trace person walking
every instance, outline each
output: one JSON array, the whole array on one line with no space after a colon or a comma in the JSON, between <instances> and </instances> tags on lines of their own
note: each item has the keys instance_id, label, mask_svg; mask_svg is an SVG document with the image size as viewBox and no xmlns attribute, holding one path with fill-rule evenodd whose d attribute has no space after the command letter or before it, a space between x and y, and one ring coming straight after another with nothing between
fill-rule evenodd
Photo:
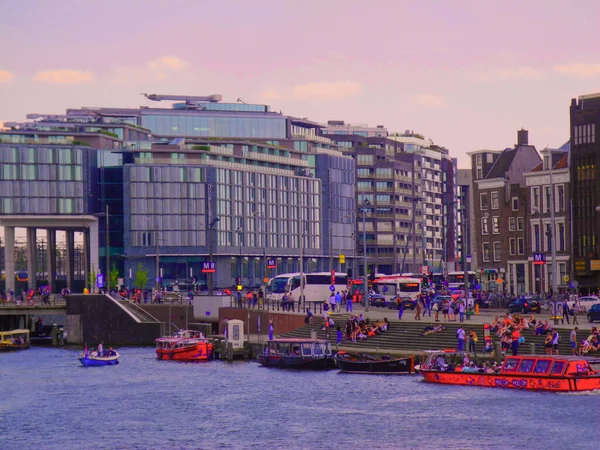
<instances>
[{"instance_id":1,"label":"person walking","mask_svg":"<svg viewBox=\"0 0 600 450\"><path fill-rule=\"evenodd\" d=\"M422 301L422 297L420 296L419 296L416 301L415 310L415 315L414 319L417 320L421 320Z\"/></svg>"},{"instance_id":2,"label":"person walking","mask_svg":"<svg viewBox=\"0 0 600 450\"><path fill-rule=\"evenodd\" d=\"M401 300L398 306L398 319L401 320L404 312L404 308L403 303Z\"/></svg>"},{"instance_id":3,"label":"person walking","mask_svg":"<svg viewBox=\"0 0 600 450\"><path fill-rule=\"evenodd\" d=\"M560 337L558 332L555 330L553 330L552 341L552 348L557 356L558 354L559 356L559 351L558 346L560 341Z\"/></svg>"},{"instance_id":4,"label":"person walking","mask_svg":"<svg viewBox=\"0 0 600 450\"><path fill-rule=\"evenodd\" d=\"M569 317L569 308L568 303L566 297L563 301L562 306L562 317L561 324L565 325L564 324L564 321L566 318L567 324L570 324Z\"/></svg>"},{"instance_id":5,"label":"person walking","mask_svg":"<svg viewBox=\"0 0 600 450\"><path fill-rule=\"evenodd\" d=\"M356 297L356 294L354 295L353 296L348 293L346 296L346 312L352 312L353 310L353 301Z\"/></svg>"},{"instance_id":6,"label":"person walking","mask_svg":"<svg viewBox=\"0 0 600 450\"><path fill-rule=\"evenodd\" d=\"M336 294L335 298L336 302L336 307L335 311L339 313L341 311L342 297L341 293L338 291Z\"/></svg>"},{"instance_id":7,"label":"person walking","mask_svg":"<svg viewBox=\"0 0 600 450\"><path fill-rule=\"evenodd\" d=\"M330 310L332 315L336 310L336 296L334 292L332 292L329 298Z\"/></svg>"},{"instance_id":8,"label":"person walking","mask_svg":"<svg viewBox=\"0 0 600 450\"><path fill-rule=\"evenodd\" d=\"M571 310L573 314L573 323L574 325L578 325L578 313L581 312L581 309L578 301L576 300L575 300L571 309Z\"/></svg>"},{"instance_id":9,"label":"person walking","mask_svg":"<svg viewBox=\"0 0 600 450\"><path fill-rule=\"evenodd\" d=\"M460 325L457 331L457 350L460 351L464 351L465 349L465 330Z\"/></svg>"},{"instance_id":10,"label":"person walking","mask_svg":"<svg viewBox=\"0 0 600 450\"><path fill-rule=\"evenodd\" d=\"M459 320L461 323L464 322L465 312L465 305L464 301L461 301L458 308L459 308Z\"/></svg>"},{"instance_id":11,"label":"person walking","mask_svg":"<svg viewBox=\"0 0 600 450\"><path fill-rule=\"evenodd\" d=\"M439 322L439 306L438 302L435 302L432 307L433 310L435 314L434 320L435 322Z\"/></svg>"},{"instance_id":12,"label":"person walking","mask_svg":"<svg viewBox=\"0 0 600 450\"><path fill-rule=\"evenodd\" d=\"M470 338L469 343L469 351L470 353L474 353L476 352L475 345L478 341L478 337L475 331L471 328L469 331Z\"/></svg>"},{"instance_id":13,"label":"person walking","mask_svg":"<svg viewBox=\"0 0 600 450\"><path fill-rule=\"evenodd\" d=\"M577 335L578 327L575 327L570 333L570 342L572 351L572 355L578 355L577 346Z\"/></svg>"},{"instance_id":14,"label":"person walking","mask_svg":"<svg viewBox=\"0 0 600 450\"><path fill-rule=\"evenodd\" d=\"M272 320L269 320L268 332L269 336L269 340L273 340L274 332L274 326Z\"/></svg>"}]
</instances>

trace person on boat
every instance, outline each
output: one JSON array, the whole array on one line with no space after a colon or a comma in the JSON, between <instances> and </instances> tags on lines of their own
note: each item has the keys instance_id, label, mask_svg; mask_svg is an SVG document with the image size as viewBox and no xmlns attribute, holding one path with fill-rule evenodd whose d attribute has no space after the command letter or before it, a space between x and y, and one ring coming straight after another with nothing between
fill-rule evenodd
<instances>
[{"instance_id":1,"label":"person on boat","mask_svg":"<svg viewBox=\"0 0 600 450\"><path fill-rule=\"evenodd\" d=\"M441 371L444 371L448 369L448 365L442 355L438 355L438 356L435 363L435 368Z\"/></svg>"},{"instance_id":2,"label":"person on boat","mask_svg":"<svg viewBox=\"0 0 600 450\"><path fill-rule=\"evenodd\" d=\"M273 340L274 330L274 326L272 320L269 320L269 324L268 329L269 340Z\"/></svg>"},{"instance_id":3,"label":"person on boat","mask_svg":"<svg viewBox=\"0 0 600 450\"><path fill-rule=\"evenodd\" d=\"M84 358L88 358L89 356L89 350L87 344L85 344L84 349Z\"/></svg>"},{"instance_id":4,"label":"person on boat","mask_svg":"<svg viewBox=\"0 0 600 450\"><path fill-rule=\"evenodd\" d=\"M101 343L103 342L99 343L97 351L99 357L102 357L103 355L103 343Z\"/></svg>"},{"instance_id":5,"label":"person on boat","mask_svg":"<svg viewBox=\"0 0 600 450\"><path fill-rule=\"evenodd\" d=\"M111 356L116 356L116 352L111 348L113 347L109 347L108 354L109 358Z\"/></svg>"}]
</instances>

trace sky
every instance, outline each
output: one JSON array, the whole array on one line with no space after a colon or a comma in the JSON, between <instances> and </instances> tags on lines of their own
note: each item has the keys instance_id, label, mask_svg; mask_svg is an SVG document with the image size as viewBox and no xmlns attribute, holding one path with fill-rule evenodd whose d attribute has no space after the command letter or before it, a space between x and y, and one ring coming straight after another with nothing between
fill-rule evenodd
<instances>
[{"instance_id":1,"label":"sky","mask_svg":"<svg viewBox=\"0 0 600 450\"><path fill-rule=\"evenodd\" d=\"M412 130L449 149L463 169L471 166L466 152L483 149L501 149L515 145L517 129L528 128L530 143L539 148L560 146L569 139L569 106L571 98L600 91L600 3L596 0L409 1L397 0L256 0L250 1L160 0L54 0L3 0L0 20L0 121L23 121L27 113L63 113L66 108L86 106L138 107L159 105L144 98L139 93L205 95L222 93L224 101L268 104L275 110L316 121L341 120L354 124L385 125L392 133Z\"/></svg>"}]
</instances>

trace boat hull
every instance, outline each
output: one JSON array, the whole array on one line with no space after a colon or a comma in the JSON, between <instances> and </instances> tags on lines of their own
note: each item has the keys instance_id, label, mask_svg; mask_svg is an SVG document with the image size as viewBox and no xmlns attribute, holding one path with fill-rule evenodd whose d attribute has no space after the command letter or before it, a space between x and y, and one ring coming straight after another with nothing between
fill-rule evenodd
<instances>
[{"instance_id":1,"label":"boat hull","mask_svg":"<svg viewBox=\"0 0 600 450\"><path fill-rule=\"evenodd\" d=\"M119 356L113 356L111 357L80 357L79 360L82 365L86 367L105 366L111 366L119 364Z\"/></svg>"},{"instance_id":2,"label":"boat hull","mask_svg":"<svg viewBox=\"0 0 600 450\"><path fill-rule=\"evenodd\" d=\"M14 351L25 350L30 349L30 344L28 343L24 343L26 344L0 344L0 352L5 352Z\"/></svg>"},{"instance_id":3,"label":"boat hull","mask_svg":"<svg viewBox=\"0 0 600 450\"><path fill-rule=\"evenodd\" d=\"M426 382L442 384L487 387L542 391L566 392L585 391L600 389L600 376L596 375L579 377L571 376L567 377L545 376L535 376L500 374L473 373L420 370L420 372Z\"/></svg>"},{"instance_id":4,"label":"boat hull","mask_svg":"<svg viewBox=\"0 0 600 450\"><path fill-rule=\"evenodd\" d=\"M339 368L342 373L362 374L391 374L389 375L399 374L404 375L414 373L414 359L410 357L404 358L397 358L389 360L363 360L336 355L336 361Z\"/></svg>"},{"instance_id":5,"label":"boat hull","mask_svg":"<svg viewBox=\"0 0 600 450\"><path fill-rule=\"evenodd\" d=\"M210 360L213 356L213 346L209 343L199 343L191 347L172 349L156 349L156 356L158 360L168 360L189 362Z\"/></svg>"},{"instance_id":6,"label":"boat hull","mask_svg":"<svg viewBox=\"0 0 600 450\"><path fill-rule=\"evenodd\" d=\"M275 367L287 369L304 370L331 370L336 368L335 360L330 357L320 357L316 358L312 357L287 356L275 355L258 355L257 359L260 364L266 367Z\"/></svg>"}]
</instances>

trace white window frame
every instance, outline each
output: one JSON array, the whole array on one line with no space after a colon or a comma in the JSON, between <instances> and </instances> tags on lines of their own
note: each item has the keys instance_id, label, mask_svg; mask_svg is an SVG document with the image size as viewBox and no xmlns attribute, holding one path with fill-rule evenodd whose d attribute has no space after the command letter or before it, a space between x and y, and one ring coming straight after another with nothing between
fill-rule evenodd
<instances>
[{"instance_id":1,"label":"white window frame","mask_svg":"<svg viewBox=\"0 0 600 450\"><path fill-rule=\"evenodd\" d=\"M488 217L482 217L481 220L481 234L484 235L488 235L489 233L489 228Z\"/></svg>"},{"instance_id":2,"label":"white window frame","mask_svg":"<svg viewBox=\"0 0 600 450\"><path fill-rule=\"evenodd\" d=\"M487 192L483 193L480 193L480 210L484 211L487 210L488 210L488 205L489 207L487 196ZM485 197L485 202L486 204L484 208L483 200Z\"/></svg>"},{"instance_id":3,"label":"white window frame","mask_svg":"<svg viewBox=\"0 0 600 450\"><path fill-rule=\"evenodd\" d=\"M500 209L499 203L499 192L497 191L492 191L490 194L490 209L492 210L496 210Z\"/></svg>"},{"instance_id":4,"label":"white window frame","mask_svg":"<svg viewBox=\"0 0 600 450\"><path fill-rule=\"evenodd\" d=\"M493 258L494 262L502 261L501 260L501 243L500 241L497 241L493 242L492 251L493 249ZM498 248L498 253L497 255L496 248Z\"/></svg>"},{"instance_id":5,"label":"white window frame","mask_svg":"<svg viewBox=\"0 0 600 450\"><path fill-rule=\"evenodd\" d=\"M520 255L524 255L525 251L525 249L524 238L520 237L518 238L517 239L517 253ZM522 242L522 245L519 245L520 242ZM522 251L520 250L522 247Z\"/></svg>"},{"instance_id":6,"label":"white window frame","mask_svg":"<svg viewBox=\"0 0 600 450\"><path fill-rule=\"evenodd\" d=\"M546 213L550 213L552 196L551 187L552 186L543 186L543 190L542 191L544 195L543 202L543 212Z\"/></svg>"},{"instance_id":7,"label":"white window frame","mask_svg":"<svg viewBox=\"0 0 600 450\"><path fill-rule=\"evenodd\" d=\"M524 218L522 217L517 217L517 231L524 231Z\"/></svg>"},{"instance_id":8,"label":"white window frame","mask_svg":"<svg viewBox=\"0 0 600 450\"><path fill-rule=\"evenodd\" d=\"M516 218L514 217L509 217L509 231L516 231Z\"/></svg>"},{"instance_id":9,"label":"white window frame","mask_svg":"<svg viewBox=\"0 0 600 450\"><path fill-rule=\"evenodd\" d=\"M517 246L516 248L517 242L515 238L510 238L509 241L509 255L513 256L517 254Z\"/></svg>"},{"instance_id":10,"label":"white window frame","mask_svg":"<svg viewBox=\"0 0 600 450\"><path fill-rule=\"evenodd\" d=\"M482 179L483 177L483 158L481 154L477 154L479 155L476 155L476 179Z\"/></svg>"},{"instance_id":11,"label":"white window frame","mask_svg":"<svg viewBox=\"0 0 600 450\"><path fill-rule=\"evenodd\" d=\"M531 190L531 214L539 214L541 211L540 204L540 190L539 186L534 186ZM537 201L536 203L536 199L537 197Z\"/></svg>"},{"instance_id":12,"label":"white window frame","mask_svg":"<svg viewBox=\"0 0 600 450\"><path fill-rule=\"evenodd\" d=\"M560 184L555 186L555 211L558 212L564 212L565 210L566 196L566 190L564 184ZM559 188L562 188L563 192L562 199L562 203L561 205L559 193Z\"/></svg>"},{"instance_id":13,"label":"white window frame","mask_svg":"<svg viewBox=\"0 0 600 450\"><path fill-rule=\"evenodd\" d=\"M492 219L492 234L500 234L500 220L499 222L500 217L498 216L493 216Z\"/></svg>"},{"instance_id":14,"label":"white window frame","mask_svg":"<svg viewBox=\"0 0 600 450\"><path fill-rule=\"evenodd\" d=\"M556 225L555 236L556 236L555 240L556 250L558 252L564 252L566 249L566 228L565 223L561 222L557 222ZM561 238L560 227L562 224L562 240Z\"/></svg>"},{"instance_id":15,"label":"white window frame","mask_svg":"<svg viewBox=\"0 0 600 450\"><path fill-rule=\"evenodd\" d=\"M519 209L519 198L517 197L512 197L511 200L511 205L512 211L518 211ZM516 203L516 209L515 206L515 201Z\"/></svg>"},{"instance_id":16,"label":"white window frame","mask_svg":"<svg viewBox=\"0 0 600 450\"><path fill-rule=\"evenodd\" d=\"M490 244L489 242L485 242L483 243L482 244L482 261L485 262L490 262ZM486 245L488 250L487 255L487 259L486 256L486 250L485 252L486 247Z\"/></svg>"},{"instance_id":17,"label":"white window frame","mask_svg":"<svg viewBox=\"0 0 600 450\"><path fill-rule=\"evenodd\" d=\"M538 252L542 251L543 246L542 225L538 222L533 222L535 223L531 223L531 232L532 252ZM539 235L540 242L536 241L536 238L535 227L538 226L540 230Z\"/></svg>"}]
</instances>

